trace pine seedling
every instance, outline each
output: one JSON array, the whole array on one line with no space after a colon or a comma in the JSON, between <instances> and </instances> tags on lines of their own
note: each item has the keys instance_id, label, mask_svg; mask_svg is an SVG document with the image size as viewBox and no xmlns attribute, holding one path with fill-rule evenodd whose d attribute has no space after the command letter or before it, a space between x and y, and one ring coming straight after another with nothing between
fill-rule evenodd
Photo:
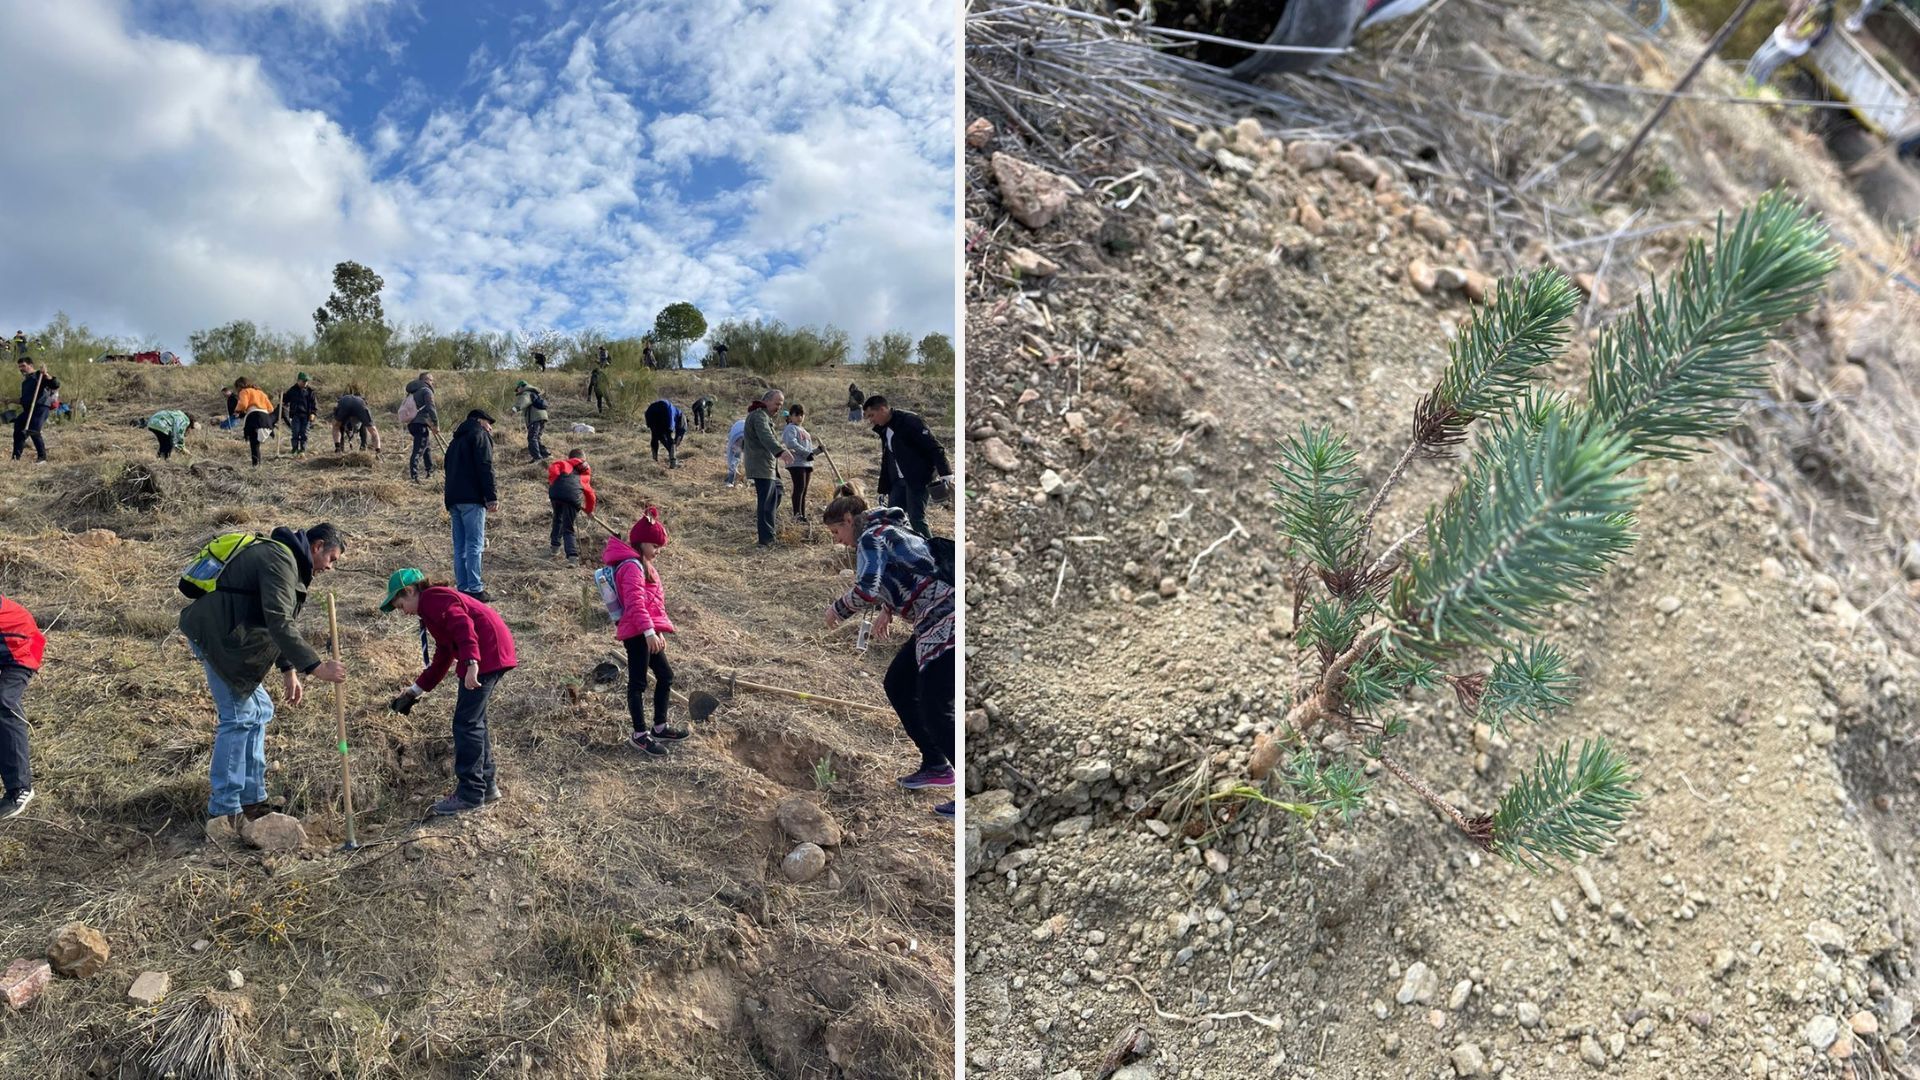
<instances>
[{"instance_id":1,"label":"pine seedling","mask_svg":"<svg viewBox=\"0 0 1920 1080\"><path fill-rule=\"evenodd\" d=\"M1506 281L1451 344L1445 370L1414 410L1410 442L1370 496L1347 439L1329 428L1305 429L1281 443L1274 485L1280 532L1295 562L1295 643L1312 657L1313 672L1276 731L1257 742L1249 771L1255 784L1233 784L1222 793L1312 816L1327 809L1348 817L1364 803L1367 783L1349 761L1322 762L1312 742L1318 728L1340 733L1347 747L1377 761L1482 848L1535 872L1604 848L1638 797L1631 768L1603 738L1540 752L1488 814L1471 816L1448 801L1390 750L1408 728L1411 695L1445 685L1468 715L1502 734L1539 722L1570 704L1576 683L1568 656L1543 636L1555 608L1581 599L1633 544L1641 461L1687 457L1733 425L1746 398L1766 380L1765 347L1785 322L1808 311L1837 261L1823 229L1798 202L1776 190L1716 226L1712 247L1693 239L1670 278L1599 335L1581 395L1559 395L1541 385L1541 369L1564 348L1579 295L1567 277L1549 268ZM1375 553L1371 533L1379 511L1414 459L1453 457L1473 437L1455 489L1412 531Z\"/></svg>"}]
</instances>

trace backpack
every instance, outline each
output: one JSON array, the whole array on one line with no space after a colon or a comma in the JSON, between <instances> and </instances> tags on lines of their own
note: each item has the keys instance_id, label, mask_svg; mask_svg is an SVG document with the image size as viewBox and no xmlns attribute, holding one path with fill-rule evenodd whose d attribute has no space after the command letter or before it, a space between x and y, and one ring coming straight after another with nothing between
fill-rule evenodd
<instances>
[{"instance_id":1,"label":"backpack","mask_svg":"<svg viewBox=\"0 0 1920 1080\"><path fill-rule=\"evenodd\" d=\"M547 411L549 407L547 401L539 391L532 391L530 398L530 410Z\"/></svg>"},{"instance_id":2,"label":"backpack","mask_svg":"<svg viewBox=\"0 0 1920 1080\"><path fill-rule=\"evenodd\" d=\"M397 420L403 426L410 424L418 414L420 409L417 392L408 395L397 409Z\"/></svg>"},{"instance_id":3,"label":"backpack","mask_svg":"<svg viewBox=\"0 0 1920 1080\"><path fill-rule=\"evenodd\" d=\"M191 600L216 592L218 578L230 562L243 550L258 541L281 543L253 533L230 533L218 536L201 549L193 561L182 572L179 582L180 592Z\"/></svg>"},{"instance_id":4,"label":"backpack","mask_svg":"<svg viewBox=\"0 0 1920 1080\"><path fill-rule=\"evenodd\" d=\"M619 595L616 578L619 568L629 562L639 564L640 560L636 558L623 560L611 566L604 566L594 572L594 579L599 588L603 604L612 622L618 624L624 613L624 606ZM643 565L642 570L643 577L645 572Z\"/></svg>"}]
</instances>

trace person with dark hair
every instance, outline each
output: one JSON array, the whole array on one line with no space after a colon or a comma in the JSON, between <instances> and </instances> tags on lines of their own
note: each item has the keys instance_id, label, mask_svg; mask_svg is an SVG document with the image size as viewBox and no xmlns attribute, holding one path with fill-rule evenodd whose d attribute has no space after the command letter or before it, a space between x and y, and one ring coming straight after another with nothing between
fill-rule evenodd
<instances>
[{"instance_id":1,"label":"person with dark hair","mask_svg":"<svg viewBox=\"0 0 1920 1080\"><path fill-rule=\"evenodd\" d=\"M628 660L627 702L632 729L628 744L650 757L667 754L665 743L683 740L690 732L667 723L673 674L665 654L666 636L676 631L665 610L663 584L655 564L656 556L669 540L657 506L649 505L623 541L610 535L603 550L604 573L611 577L613 598L608 611L616 620L616 638L623 644ZM652 723L647 722L647 689L649 669L654 675Z\"/></svg>"},{"instance_id":2,"label":"person with dark hair","mask_svg":"<svg viewBox=\"0 0 1920 1080\"><path fill-rule=\"evenodd\" d=\"M392 709L407 715L420 697L434 689L451 669L456 675L459 687L452 719L456 789L431 807L432 815L450 816L478 809L503 797L497 784L487 713L488 702L504 675L518 665L512 634L498 612L481 600L439 582L430 581L416 568L403 568L391 574L381 612L399 611L419 617L423 633L434 641L433 657L419 676L389 703Z\"/></svg>"},{"instance_id":3,"label":"person with dark hair","mask_svg":"<svg viewBox=\"0 0 1920 1080\"><path fill-rule=\"evenodd\" d=\"M878 494L885 503L905 510L912 529L923 537L931 536L925 518L926 506L935 485L949 485L951 471L944 447L917 414L892 409L884 397L876 395L865 400L862 407L863 415L881 441L882 449Z\"/></svg>"},{"instance_id":4,"label":"person with dark hair","mask_svg":"<svg viewBox=\"0 0 1920 1080\"><path fill-rule=\"evenodd\" d=\"M18 816L35 796L29 749L29 730L24 709L24 694L29 681L42 665L46 640L29 611L17 602L0 596L0 821Z\"/></svg>"},{"instance_id":5,"label":"person with dark hair","mask_svg":"<svg viewBox=\"0 0 1920 1080\"><path fill-rule=\"evenodd\" d=\"M310 379L307 373L299 372L296 381L282 396L281 407L290 425L290 449L294 455L304 455L307 451L307 442L310 425L317 414L317 399L309 384Z\"/></svg>"},{"instance_id":6,"label":"person with dark hair","mask_svg":"<svg viewBox=\"0 0 1920 1080\"><path fill-rule=\"evenodd\" d=\"M693 402L691 408L693 429L704 433L708 432L715 401L711 396L701 396Z\"/></svg>"},{"instance_id":7,"label":"person with dark hair","mask_svg":"<svg viewBox=\"0 0 1920 1080\"><path fill-rule=\"evenodd\" d=\"M859 422L862 418L862 412L865 396L856 383L850 383L847 396L847 419L851 422Z\"/></svg>"},{"instance_id":8,"label":"person with dark hair","mask_svg":"<svg viewBox=\"0 0 1920 1080\"><path fill-rule=\"evenodd\" d=\"M543 372L547 371L547 354L542 350L537 348L532 351L532 356L537 370Z\"/></svg>"},{"instance_id":9,"label":"person with dark hair","mask_svg":"<svg viewBox=\"0 0 1920 1080\"><path fill-rule=\"evenodd\" d=\"M755 486L757 543L762 547L772 546L775 539L774 517L779 498L775 462L788 466L795 459L780 444L774 432L770 418L778 413L784 402L784 392L774 389L766 392L759 401L761 408L749 410L744 435L744 473Z\"/></svg>"},{"instance_id":10,"label":"person with dark hair","mask_svg":"<svg viewBox=\"0 0 1920 1080\"><path fill-rule=\"evenodd\" d=\"M406 429L413 438L408 467L410 481L419 482L423 475L430 480L433 470L430 439L438 430L438 419L433 376L430 372L421 372L417 378L407 385L408 400L401 407Z\"/></svg>"},{"instance_id":11,"label":"person with dark hair","mask_svg":"<svg viewBox=\"0 0 1920 1080\"><path fill-rule=\"evenodd\" d=\"M332 415L332 422L336 453L344 450L344 440L357 432L361 449L367 449L370 438L373 451L378 454L381 448L380 436L370 409L358 384L351 384L338 400Z\"/></svg>"},{"instance_id":12,"label":"person with dark hair","mask_svg":"<svg viewBox=\"0 0 1920 1080\"><path fill-rule=\"evenodd\" d=\"M874 638L883 639L894 615L903 618L914 627L909 642L899 650L886 671L882 686L904 729L921 753L920 768L898 781L905 789L951 789L955 782L955 590L938 576L938 566L926 540L908 529L905 511L898 507L869 508L858 496L842 496L828 505L822 517L837 543L855 548L857 564L853 586L830 605L825 621L830 628L865 611L879 611L872 628ZM952 819L955 805L950 801L936 807L936 813Z\"/></svg>"},{"instance_id":13,"label":"person with dark hair","mask_svg":"<svg viewBox=\"0 0 1920 1080\"><path fill-rule=\"evenodd\" d=\"M643 350L643 366L650 370L656 368L655 354L651 336L642 338Z\"/></svg>"},{"instance_id":14,"label":"person with dark hair","mask_svg":"<svg viewBox=\"0 0 1920 1080\"><path fill-rule=\"evenodd\" d=\"M677 468L677 447L687 434L687 420L682 410L667 398L661 398L651 403L644 412L644 420L650 433L651 451L653 461L658 462L660 448L665 445L668 455L668 468Z\"/></svg>"},{"instance_id":15,"label":"person with dark hair","mask_svg":"<svg viewBox=\"0 0 1920 1080\"><path fill-rule=\"evenodd\" d=\"M37 367L31 357L22 354L16 362L22 378L18 413L14 422L13 449L12 458L17 461L22 458L25 445L30 439L35 449L37 463L45 463L47 459L46 446L41 432L44 424L58 397L59 381L43 368Z\"/></svg>"},{"instance_id":16,"label":"person with dark hair","mask_svg":"<svg viewBox=\"0 0 1920 1080\"><path fill-rule=\"evenodd\" d=\"M257 468L261 462L261 445L275 429L275 406L267 394L244 376L235 379L233 386L236 395L234 411L243 418L242 429L249 446L252 465Z\"/></svg>"},{"instance_id":17,"label":"person with dark hair","mask_svg":"<svg viewBox=\"0 0 1920 1080\"><path fill-rule=\"evenodd\" d=\"M491 433L495 418L483 410L474 408L453 435L444 456L444 501L452 522L453 559L458 590L487 603L491 598L483 583L482 570L486 515L498 511Z\"/></svg>"},{"instance_id":18,"label":"person with dark hair","mask_svg":"<svg viewBox=\"0 0 1920 1080\"><path fill-rule=\"evenodd\" d=\"M596 413L603 413L608 399L605 390L604 361L590 372L587 388L587 398L596 404ZM604 356L604 346L601 352Z\"/></svg>"},{"instance_id":19,"label":"person with dark hair","mask_svg":"<svg viewBox=\"0 0 1920 1080\"><path fill-rule=\"evenodd\" d=\"M787 422L780 433L780 440L793 457L787 468L793 484L791 503L793 519L800 520L805 519L805 503L810 479L813 472L813 459L820 451L821 447L806 430L802 424L805 414L804 406L796 403L787 410Z\"/></svg>"},{"instance_id":20,"label":"person with dark hair","mask_svg":"<svg viewBox=\"0 0 1920 1080\"><path fill-rule=\"evenodd\" d=\"M184 443L187 432L194 429L197 425L191 414L181 410L164 410L145 418L141 425L154 434L158 443L158 457L168 460L176 449L186 454Z\"/></svg>"},{"instance_id":21,"label":"person with dark hair","mask_svg":"<svg viewBox=\"0 0 1920 1080\"><path fill-rule=\"evenodd\" d=\"M549 466L547 477L552 515L550 535L550 558L558 558L564 549L566 559L573 565L578 565L578 553L575 526L578 514L583 512L591 515L596 507L596 495L591 485L591 471L580 449L575 448Z\"/></svg>"},{"instance_id":22,"label":"person with dark hair","mask_svg":"<svg viewBox=\"0 0 1920 1080\"><path fill-rule=\"evenodd\" d=\"M604 343L598 346L597 363L600 368L609 367L612 361L607 347Z\"/></svg>"},{"instance_id":23,"label":"person with dark hair","mask_svg":"<svg viewBox=\"0 0 1920 1080\"><path fill-rule=\"evenodd\" d=\"M515 386L516 395L512 411L525 413L529 461L538 462L551 456L543 441L543 432L549 418L548 404L540 390L523 380L519 380Z\"/></svg>"},{"instance_id":24,"label":"person with dark hair","mask_svg":"<svg viewBox=\"0 0 1920 1080\"><path fill-rule=\"evenodd\" d=\"M273 702L261 680L276 665L282 672L286 704L298 706L304 696L301 673L331 684L344 681L347 672L340 662L322 658L294 625L304 605L313 575L330 570L346 551L345 539L334 525L322 522L303 531L278 526L269 536L244 538L206 572L204 559L189 570L197 576L212 575L217 584L195 586L183 575L181 588L195 597L179 616L179 626L203 668L219 719L210 760L210 790L206 827L208 838L221 843L236 838L243 821L270 812L265 785L265 728L274 716Z\"/></svg>"}]
</instances>

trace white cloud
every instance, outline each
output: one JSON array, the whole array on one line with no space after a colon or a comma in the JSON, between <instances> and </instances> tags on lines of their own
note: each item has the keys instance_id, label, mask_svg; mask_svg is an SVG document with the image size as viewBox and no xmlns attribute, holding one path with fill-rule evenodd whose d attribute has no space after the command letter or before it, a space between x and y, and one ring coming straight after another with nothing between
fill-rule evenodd
<instances>
[{"instance_id":1,"label":"white cloud","mask_svg":"<svg viewBox=\"0 0 1920 1080\"><path fill-rule=\"evenodd\" d=\"M391 8L393 0L200 0L202 6L212 10L248 14L259 14L276 10L286 10L298 17L316 22L336 33L351 26L364 25L367 21Z\"/></svg>"},{"instance_id":2,"label":"white cloud","mask_svg":"<svg viewBox=\"0 0 1920 1080\"><path fill-rule=\"evenodd\" d=\"M322 113L286 109L254 59L213 54L192 44L129 36L117 7L102 0L68 0L59 4L0 4L0 39L35 44L9 53L9 104L0 114L0 143L14 148L25 165L0 171L0 232L22 257L0 262L0 291L16 323L37 324L61 308L101 328L156 334L180 350L188 330L239 318L299 329L327 290L331 263L340 258L380 259L407 246L407 231L393 198L371 180L364 155L349 137Z\"/></svg>"},{"instance_id":3,"label":"white cloud","mask_svg":"<svg viewBox=\"0 0 1920 1080\"><path fill-rule=\"evenodd\" d=\"M244 316L283 329L305 330L337 258L368 262L388 278L387 308L396 318L487 330L557 325L637 332L667 303L691 298L716 322L731 316L774 316L793 324L834 323L858 338L890 329L952 332L955 263L951 146L951 14L942 0L874 5L855 0L789 0L757 7L735 0L635 0L592 22L560 16L499 54L483 46L470 57L467 102L436 99L409 79L378 113L363 148L322 112L291 108L257 58L131 31L116 0L77 0L57 5L0 5L0 40L36 41L9 63L11 102L0 114L0 145L33 168L0 171L0 226L15 251L25 242L35 258L0 262L0 318L36 324L61 307L99 326L153 333L180 349L189 330ZM340 25L386 6L384 0L321 0L307 14ZM205 4L257 12L288 0L203 0Z\"/></svg>"}]
</instances>

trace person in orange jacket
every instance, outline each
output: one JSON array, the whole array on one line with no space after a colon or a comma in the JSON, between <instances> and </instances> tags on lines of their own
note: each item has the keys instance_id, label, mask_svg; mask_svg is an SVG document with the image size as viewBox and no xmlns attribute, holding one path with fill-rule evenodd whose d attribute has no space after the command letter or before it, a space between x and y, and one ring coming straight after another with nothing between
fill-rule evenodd
<instances>
[{"instance_id":1,"label":"person in orange jacket","mask_svg":"<svg viewBox=\"0 0 1920 1080\"><path fill-rule=\"evenodd\" d=\"M549 466L547 479L553 515L550 536L550 557L558 559L564 546L565 556L570 564L578 565L579 560L575 529L576 516L582 512L592 514L596 505L596 496L591 486L591 471L578 448L568 451L565 458L554 462Z\"/></svg>"},{"instance_id":2,"label":"person in orange jacket","mask_svg":"<svg viewBox=\"0 0 1920 1080\"><path fill-rule=\"evenodd\" d=\"M236 379L233 386L235 393L233 414L244 419L243 430L250 448L252 466L258 467L261 462L261 444L276 427L276 415L274 403L264 390L252 384L245 376Z\"/></svg>"},{"instance_id":3,"label":"person in orange jacket","mask_svg":"<svg viewBox=\"0 0 1920 1080\"><path fill-rule=\"evenodd\" d=\"M25 687L42 664L46 641L31 613L16 601L0 596L0 782L5 788L0 794L0 820L18 816L34 797L29 751L29 734L23 702Z\"/></svg>"}]
</instances>

